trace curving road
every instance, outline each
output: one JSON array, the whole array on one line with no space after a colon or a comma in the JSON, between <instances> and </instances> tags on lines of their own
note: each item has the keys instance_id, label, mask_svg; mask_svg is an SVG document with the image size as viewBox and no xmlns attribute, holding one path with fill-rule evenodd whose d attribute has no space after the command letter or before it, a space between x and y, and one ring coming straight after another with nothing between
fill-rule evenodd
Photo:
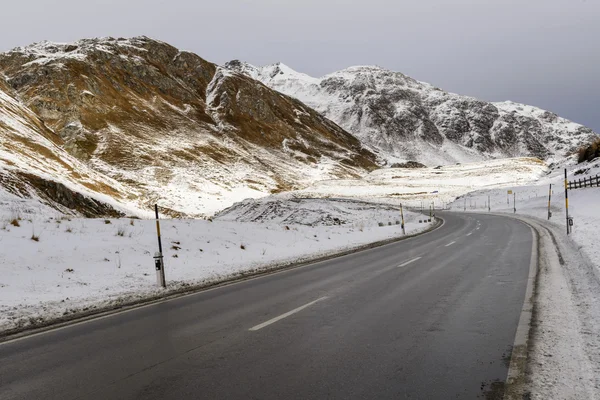
<instances>
[{"instance_id":1,"label":"curving road","mask_svg":"<svg viewBox=\"0 0 600 400\"><path fill-rule=\"evenodd\" d=\"M494 381L503 382L524 298L531 259L532 231L521 222L500 216L447 214L443 227L425 235L359 253L215 289L10 342L0 344L0 399L413 399L469 399L483 397Z\"/></svg>"}]
</instances>

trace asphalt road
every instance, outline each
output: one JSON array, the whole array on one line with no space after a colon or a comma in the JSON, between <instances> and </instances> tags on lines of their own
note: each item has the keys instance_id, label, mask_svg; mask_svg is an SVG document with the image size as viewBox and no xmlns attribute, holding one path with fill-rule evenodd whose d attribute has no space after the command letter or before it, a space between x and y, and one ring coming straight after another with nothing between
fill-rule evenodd
<instances>
[{"instance_id":1,"label":"asphalt road","mask_svg":"<svg viewBox=\"0 0 600 400\"><path fill-rule=\"evenodd\" d=\"M505 381L509 356L525 295L532 245L531 229L522 223L502 216L446 214L444 226L430 233L390 245L149 306L11 342L0 344L0 399L412 399L482 399L493 381Z\"/></svg>"}]
</instances>

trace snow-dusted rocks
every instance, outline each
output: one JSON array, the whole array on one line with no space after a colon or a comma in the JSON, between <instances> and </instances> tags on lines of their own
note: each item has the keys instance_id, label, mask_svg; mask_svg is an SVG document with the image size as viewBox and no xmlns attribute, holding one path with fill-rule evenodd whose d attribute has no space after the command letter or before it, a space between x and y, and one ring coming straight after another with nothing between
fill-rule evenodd
<instances>
[{"instance_id":1,"label":"snow-dusted rocks","mask_svg":"<svg viewBox=\"0 0 600 400\"><path fill-rule=\"evenodd\" d=\"M464 96L445 92L429 84L417 81L405 75L373 66L352 67L317 79L297 72L282 64L257 67L238 61L231 61L225 67L259 80L271 88L299 99L356 136L365 144L371 146L382 158L390 163L401 162L409 160L421 162L431 166L461 162L479 161L491 158L533 156L544 159L561 158L596 136L590 129L561 118L554 114L534 107L509 102L501 103L490 103Z\"/></svg>"}]
</instances>

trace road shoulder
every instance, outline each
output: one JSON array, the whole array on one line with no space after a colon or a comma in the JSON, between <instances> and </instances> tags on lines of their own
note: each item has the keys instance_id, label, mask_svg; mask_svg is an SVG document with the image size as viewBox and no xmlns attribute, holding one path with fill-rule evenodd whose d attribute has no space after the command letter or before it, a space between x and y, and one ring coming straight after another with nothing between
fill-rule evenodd
<instances>
[{"instance_id":1,"label":"road shoulder","mask_svg":"<svg viewBox=\"0 0 600 400\"><path fill-rule=\"evenodd\" d=\"M575 243L560 234L555 226L537 218L511 215L503 215L517 219L531 226L537 232L537 272L532 292L526 296L509 369L505 393L505 399L548 399L552 398L591 399L598 396L598 350L599 342L592 333L600 326L597 299L600 294L600 280L592 265L579 251ZM521 326L528 320L529 324Z\"/></svg>"}]
</instances>

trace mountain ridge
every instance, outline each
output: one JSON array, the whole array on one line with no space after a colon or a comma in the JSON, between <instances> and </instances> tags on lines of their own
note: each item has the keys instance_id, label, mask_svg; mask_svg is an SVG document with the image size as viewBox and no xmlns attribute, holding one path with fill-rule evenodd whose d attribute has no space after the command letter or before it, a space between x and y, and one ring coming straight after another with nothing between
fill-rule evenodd
<instances>
[{"instance_id":1,"label":"mountain ridge","mask_svg":"<svg viewBox=\"0 0 600 400\"><path fill-rule=\"evenodd\" d=\"M561 158L597 136L591 129L564 119L554 113L531 106L510 102L487 102L471 97L446 92L428 83L419 81L399 72L390 71L378 66L354 66L316 78L300 73L281 63L259 67L235 59L224 66L252 77L275 89L301 100L353 134L391 164L416 161L431 165L478 161L493 158L533 156L545 159Z\"/></svg>"}]
</instances>

